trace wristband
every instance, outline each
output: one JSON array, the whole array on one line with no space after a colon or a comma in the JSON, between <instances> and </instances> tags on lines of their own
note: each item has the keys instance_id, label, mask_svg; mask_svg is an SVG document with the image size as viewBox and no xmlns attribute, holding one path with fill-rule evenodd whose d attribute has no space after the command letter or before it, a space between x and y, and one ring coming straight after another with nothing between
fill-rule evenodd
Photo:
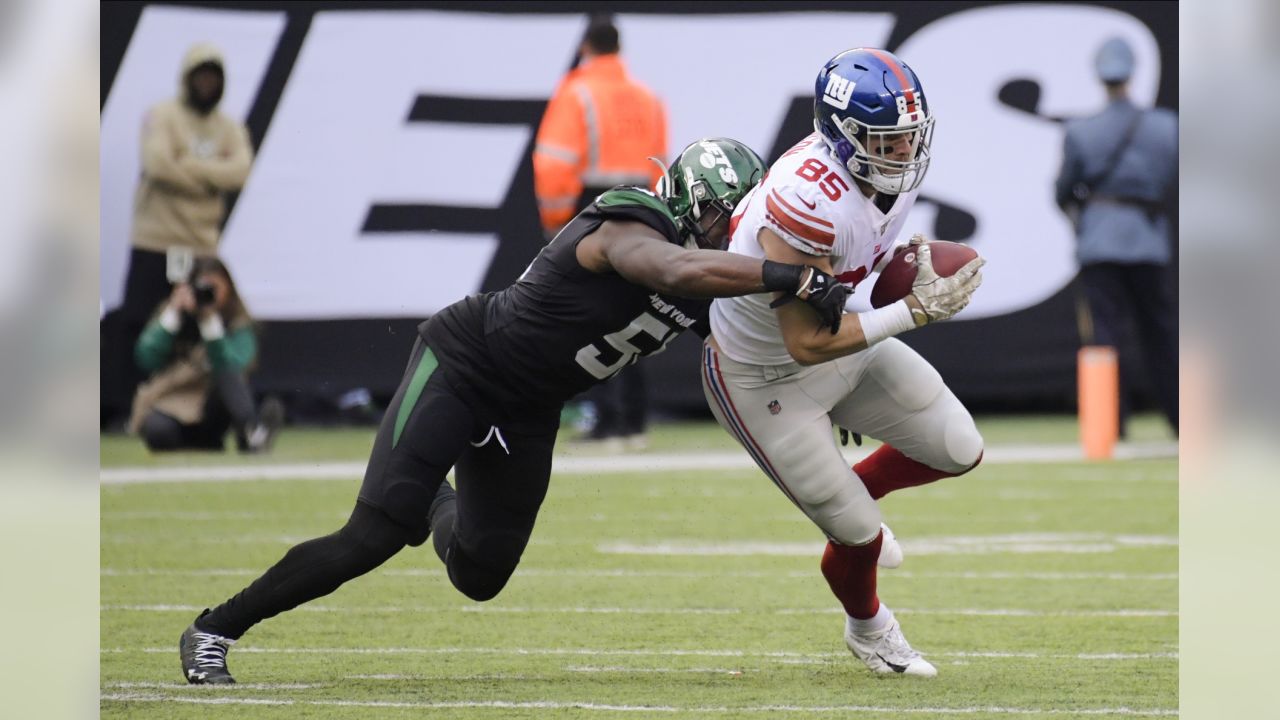
<instances>
[{"instance_id":1,"label":"wristband","mask_svg":"<svg viewBox=\"0 0 1280 720\"><path fill-rule=\"evenodd\" d=\"M797 291L800 285L805 266L777 262L764 259L762 270L762 281L766 291L778 291L793 294Z\"/></svg>"},{"instance_id":2,"label":"wristband","mask_svg":"<svg viewBox=\"0 0 1280 720\"><path fill-rule=\"evenodd\" d=\"M867 348L883 340L916 327L912 313L905 300L900 300L885 307L858 314Z\"/></svg>"},{"instance_id":3,"label":"wristband","mask_svg":"<svg viewBox=\"0 0 1280 720\"><path fill-rule=\"evenodd\" d=\"M171 335L178 333L181 328L181 324L182 320L180 312L175 308L167 305L162 312L158 319L160 326Z\"/></svg>"},{"instance_id":4,"label":"wristband","mask_svg":"<svg viewBox=\"0 0 1280 720\"><path fill-rule=\"evenodd\" d=\"M224 324L220 315L215 312L208 317L200 320L199 325L200 334L203 339L207 341L211 341L221 339L225 334Z\"/></svg>"},{"instance_id":5,"label":"wristband","mask_svg":"<svg viewBox=\"0 0 1280 720\"><path fill-rule=\"evenodd\" d=\"M799 298L802 294L810 291L816 276L816 270L809 268L807 272L803 272L804 279L798 288L792 293Z\"/></svg>"}]
</instances>

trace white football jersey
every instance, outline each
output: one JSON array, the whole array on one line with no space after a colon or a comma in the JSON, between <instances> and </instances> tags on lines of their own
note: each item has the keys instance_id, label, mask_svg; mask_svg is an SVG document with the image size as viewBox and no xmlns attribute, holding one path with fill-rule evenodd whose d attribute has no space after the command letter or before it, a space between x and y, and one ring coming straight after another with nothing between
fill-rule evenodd
<instances>
[{"instance_id":1,"label":"white football jersey","mask_svg":"<svg viewBox=\"0 0 1280 720\"><path fill-rule=\"evenodd\" d=\"M813 256L829 256L837 280L853 289L892 248L917 197L918 189L899 195L887 214L859 191L850 172L830 154L821 136L815 132L790 149L771 167L764 180L739 204L731 225L731 240L728 251L756 258L766 257L758 238L761 228L768 228L797 250ZM779 365L794 362L785 347L774 309L770 309L771 293L716 299L710 310L711 329L724 354L741 363L757 365Z\"/></svg>"}]
</instances>

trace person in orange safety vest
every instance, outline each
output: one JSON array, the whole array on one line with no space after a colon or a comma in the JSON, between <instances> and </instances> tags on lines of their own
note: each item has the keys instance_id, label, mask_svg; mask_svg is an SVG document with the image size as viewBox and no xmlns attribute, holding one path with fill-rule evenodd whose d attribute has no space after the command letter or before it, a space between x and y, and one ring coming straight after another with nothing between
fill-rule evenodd
<instances>
[{"instance_id":1,"label":"person in orange safety vest","mask_svg":"<svg viewBox=\"0 0 1280 720\"><path fill-rule=\"evenodd\" d=\"M609 19L596 19L590 24L580 50L581 63L566 75L549 102L538 131L533 158L536 194L542 223L549 239L599 193L618 185L636 185L652 189L662 173L667 149L667 119L664 105L653 92L630 77L619 54L619 33Z\"/></svg>"},{"instance_id":2,"label":"person in orange safety vest","mask_svg":"<svg viewBox=\"0 0 1280 720\"><path fill-rule=\"evenodd\" d=\"M595 17L589 25L580 50L580 64L563 78L546 110L537 134L533 158L535 189L542 226L548 240L600 194L618 185L630 185L653 189L665 170L667 146L667 120L665 106L653 92L630 77L620 56L619 32L607 17ZM596 421L584 440L607 442L621 449L643 449L647 444L646 431L648 400L643 366L634 365L585 394L596 409Z\"/></svg>"}]
</instances>

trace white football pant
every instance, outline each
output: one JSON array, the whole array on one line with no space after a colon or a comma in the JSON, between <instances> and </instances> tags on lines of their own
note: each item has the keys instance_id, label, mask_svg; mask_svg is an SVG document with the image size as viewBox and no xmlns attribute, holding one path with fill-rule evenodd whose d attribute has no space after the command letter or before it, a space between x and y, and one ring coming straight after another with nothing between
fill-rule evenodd
<instances>
[{"instance_id":1,"label":"white football pant","mask_svg":"<svg viewBox=\"0 0 1280 720\"><path fill-rule=\"evenodd\" d=\"M718 422L745 447L757 464L786 495L835 542L856 546L872 541L880 530L881 517L877 504L843 456L833 435L832 424L886 442L908 457L933 469L959 474L977 463L984 445L971 416L925 359L897 339L890 338L864 351L814 366L759 366L737 363L707 343L703 349L703 385L706 398Z\"/></svg>"}]
</instances>

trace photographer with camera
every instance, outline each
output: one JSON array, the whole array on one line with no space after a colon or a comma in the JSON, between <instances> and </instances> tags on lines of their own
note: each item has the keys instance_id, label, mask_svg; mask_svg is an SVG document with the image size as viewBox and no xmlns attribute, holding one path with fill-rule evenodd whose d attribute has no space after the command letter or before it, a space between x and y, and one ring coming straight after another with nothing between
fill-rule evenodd
<instances>
[{"instance_id":1,"label":"photographer with camera","mask_svg":"<svg viewBox=\"0 0 1280 720\"><path fill-rule=\"evenodd\" d=\"M188 281L176 283L159 313L146 325L135 347L135 359L141 370L152 374L135 395L129 430L141 436L150 450L163 451L189 449L222 450L227 430L234 430L240 452L268 451L284 416L279 400L268 399L260 410L255 408L246 373L257 358L257 340L253 323L224 264L215 258L195 259Z\"/></svg>"},{"instance_id":2,"label":"photographer with camera","mask_svg":"<svg viewBox=\"0 0 1280 720\"><path fill-rule=\"evenodd\" d=\"M227 194L241 190L250 172L254 154L249 133L243 122L219 109L229 81L235 80L218 48L204 42L192 45L180 61L176 96L151 106L141 120L141 168L134 200L128 267L121 306L102 318L101 420L109 428L123 416L135 391L144 379L132 360L132 350L155 307L169 292L173 277L165 278L169 253L175 249L211 258L217 254L227 210Z\"/></svg>"}]
</instances>

